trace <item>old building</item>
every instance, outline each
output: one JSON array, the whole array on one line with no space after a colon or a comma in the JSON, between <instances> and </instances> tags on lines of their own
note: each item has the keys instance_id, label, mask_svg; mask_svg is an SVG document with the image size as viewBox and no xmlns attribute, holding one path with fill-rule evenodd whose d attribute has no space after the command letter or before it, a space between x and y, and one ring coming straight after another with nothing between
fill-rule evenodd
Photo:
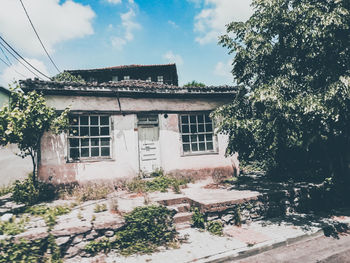
<instances>
[{"instance_id":1,"label":"old building","mask_svg":"<svg viewBox=\"0 0 350 263\"><path fill-rule=\"evenodd\" d=\"M67 70L70 74L75 75L80 75L85 81L90 82L96 82L100 83L112 81L116 82L123 80L143 80L149 82L155 82L178 86L178 77L176 68L176 64L167 64L165 65L128 65L112 67L96 69L78 70Z\"/></svg>"},{"instance_id":2,"label":"old building","mask_svg":"<svg viewBox=\"0 0 350 263\"><path fill-rule=\"evenodd\" d=\"M227 135L215 134L215 123L209 116L210 112L218 107L231 101L234 97L236 88L228 86L214 87L190 87L186 88L154 82L149 82L142 80L130 80L114 82L96 83L70 83L50 82L35 80L21 81L21 86L24 91L37 90L44 94L49 105L63 111L67 106L71 109L69 133L58 135L46 134L42 140L39 176L44 179L56 183L102 179L111 179L135 176L141 172L148 173L160 168L171 173L189 175L234 174L231 158L226 158L225 153L227 142Z\"/></svg>"}]
</instances>

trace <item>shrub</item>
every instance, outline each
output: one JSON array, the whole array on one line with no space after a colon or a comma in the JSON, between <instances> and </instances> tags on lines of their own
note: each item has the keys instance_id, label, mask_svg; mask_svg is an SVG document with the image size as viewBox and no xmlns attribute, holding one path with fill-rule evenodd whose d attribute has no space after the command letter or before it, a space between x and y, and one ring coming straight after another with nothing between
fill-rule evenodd
<instances>
[{"instance_id":1,"label":"shrub","mask_svg":"<svg viewBox=\"0 0 350 263\"><path fill-rule=\"evenodd\" d=\"M95 213L99 213L102 212L107 211L107 206L108 205L104 204L99 205L101 204L96 204L94 210Z\"/></svg>"},{"instance_id":2,"label":"shrub","mask_svg":"<svg viewBox=\"0 0 350 263\"><path fill-rule=\"evenodd\" d=\"M8 185L9 186L4 186L0 187L0 196L3 196L11 192L12 192L12 186Z\"/></svg>"},{"instance_id":3,"label":"shrub","mask_svg":"<svg viewBox=\"0 0 350 263\"><path fill-rule=\"evenodd\" d=\"M14 216L8 221L0 221L0 235L16 235L23 232L25 229L26 223L28 222L28 218L26 217L20 218L22 219L17 219L16 216Z\"/></svg>"},{"instance_id":4,"label":"shrub","mask_svg":"<svg viewBox=\"0 0 350 263\"><path fill-rule=\"evenodd\" d=\"M205 229L205 218L204 214L201 213L198 208L194 208L193 210L193 214L191 220L192 227L198 228Z\"/></svg>"},{"instance_id":5,"label":"shrub","mask_svg":"<svg viewBox=\"0 0 350 263\"><path fill-rule=\"evenodd\" d=\"M42 182L36 182L36 186L34 183L31 174L29 174L28 178L23 181L16 180L13 188L13 192L12 199L17 203L23 203L27 205L32 205L39 202L44 201L48 201L54 199L56 195L55 189L53 185Z\"/></svg>"},{"instance_id":6,"label":"shrub","mask_svg":"<svg viewBox=\"0 0 350 263\"><path fill-rule=\"evenodd\" d=\"M108 195L114 191L114 186L101 184L86 184L84 185L76 185L68 186L64 188L60 189L59 194L60 198L66 199L74 197L78 202L83 202L91 200L95 200L106 199Z\"/></svg>"},{"instance_id":7,"label":"shrub","mask_svg":"<svg viewBox=\"0 0 350 263\"><path fill-rule=\"evenodd\" d=\"M213 234L215 235L222 236L223 234L223 226L222 222L218 221L209 221L208 223L207 221L207 225L206 227L207 231L208 231Z\"/></svg>"},{"instance_id":8,"label":"shrub","mask_svg":"<svg viewBox=\"0 0 350 263\"><path fill-rule=\"evenodd\" d=\"M65 214L69 213L71 210L71 208L67 206L59 206L51 207L40 205L38 206L33 206L26 208L25 213L30 213L31 215L35 215L43 217L47 225L47 226L52 227L56 224L56 217Z\"/></svg>"},{"instance_id":9,"label":"shrub","mask_svg":"<svg viewBox=\"0 0 350 263\"><path fill-rule=\"evenodd\" d=\"M86 253L95 254L101 251L107 252L112 249L117 249L120 254L127 255L138 253L150 253L156 251L157 247L162 246L169 246L171 243L176 241L176 232L173 223L174 212L169 210L165 207L152 205L153 206L139 207L135 208L133 211L125 216L125 224L123 228L116 233L114 241L104 239L100 241L92 241L85 247Z\"/></svg>"}]
</instances>

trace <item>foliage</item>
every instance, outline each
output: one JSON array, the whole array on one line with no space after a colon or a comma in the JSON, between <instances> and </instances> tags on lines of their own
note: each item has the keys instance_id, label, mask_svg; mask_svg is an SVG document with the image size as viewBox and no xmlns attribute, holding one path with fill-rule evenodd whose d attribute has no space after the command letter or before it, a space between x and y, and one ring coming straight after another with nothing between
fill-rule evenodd
<instances>
[{"instance_id":1,"label":"foliage","mask_svg":"<svg viewBox=\"0 0 350 263\"><path fill-rule=\"evenodd\" d=\"M198 228L205 229L205 224L206 220L204 214L201 213L198 208L194 208L191 220L192 227Z\"/></svg>"},{"instance_id":2,"label":"foliage","mask_svg":"<svg viewBox=\"0 0 350 263\"><path fill-rule=\"evenodd\" d=\"M108 205L104 204L99 205L101 204L96 204L94 208L94 212L97 213L107 211L107 206Z\"/></svg>"},{"instance_id":3,"label":"foliage","mask_svg":"<svg viewBox=\"0 0 350 263\"><path fill-rule=\"evenodd\" d=\"M125 224L123 228L117 232L113 240L104 239L100 241L92 241L85 247L86 253L95 254L101 251L107 252L115 248L121 255L129 255L137 253L150 253L156 251L157 247L162 246L167 246L176 241L176 232L173 223L174 212L169 210L165 207L152 205L153 206L139 207L135 208L133 211L125 216Z\"/></svg>"},{"instance_id":4,"label":"foliage","mask_svg":"<svg viewBox=\"0 0 350 263\"><path fill-rule=\"evenodd\" d=\"M15 262L42 263L40 262L63 262L60 260L61 254L59 248L55 242L53 235L49 235L48 238L31 241L25 239L21 239L15 243L12 239L8 240L0 240L0 263Z\"/></svg>"},{"instance_id":5,"label":"foliage","mask_svg":"<svg viewBox=\"0 0 350 263\"><path fill-rule=\"evenodd\" d=\"M222 222L218 221L208 221L206 227L207 231L208 231L213 234L215 235L222 236L223 234L223 226Z\"/></svg>"},{"instance_id":6,"label":"foliage","mask_svg":"<svg viewBox=\"0 0 350 263\"><path fill-rule=\"evenodd\" d=\"M59 115L54 108L47 106L45 99L43 96L35 91L24 93L20 91L19 86L14 89L11 89L11 93L8 106L4 106L0 112L0 145L6 145L9 143L17 144L21 152L20 155L23 158L27 156L31 156L33 165L33 181L36 185L36 176L38 156L40 148L40 142L44 133L50 131L57 134L66 129L68 126L67 109Z\"/></svg>"},{"instance_id":7,"label":"foliage","mask_svg":"<svg viewBox=\"0 0 350 263\"><path fill-rule=\"evenodd\" d=\"M79 75L76 76L66 71L65 71L63 72L62 72L53 77L53 81L62 82L72 82L85 83L85 80Z\"/></svg>"},{"instance_id":8,"label":"foliage","mask_svg":"<svg viewBox=\"0 0 350 263\"><path fill-rule=\"evenodd\" d=\"M78 202L83 202L91 200L95 200L106 199L108 195L109 194L116 190L115 189L114 186L110 185L98 184L90 184L78 185L70 186L63 188L59 190L59 197L65 199L74 197Z\"/></svg>"},{"instance_id":9,"label":"foliage","mask_svg":"<svg viewBox=\"0 0 350 263\"><path fill-rule=\"evenodd\" d=\"M8 221L0 221L0 235L16 235L23 232L25 229L26 223L28 222L28 218L27 217L19 218L17 220L16 216L14 216Z\"/></svg>"},{"instance_id":10,"label":"foliage","mask_svg":"<svg viewBox=\"0 0 350 263\"><path fill-rule=\"evenodd\" d=\"M23 181L16 180L13 186L12 195L12 199L17 203L23 203L27 205L32 205L41 201L45 201L52 200L56 196L56 192L53 186L49 184L42 182L37 182L35 187L33 180L33 175L29 174L28 178Z\"/></svg>"},{"instance_id":11,"label":"foliage","mask_svg":"<svg viewBox=\"0 0 350 263\"><path fill-rule=\"evenodd\" d=\"M182 86L185 87L205 87L206 85L204 83L198 82L194 80L191 82L189 82Z\"/></svg>"},{"instance_id":12,"label":"foliage","mask_svg":"<svg viewBox=\"0 0 350 263\"><path fill-rule=\"evenodd\" d=\"M42 205L39 205L35 206L27 207L24 212L33 215L42 216L45 221L47 226L52 227L56 224L56 220L57 216L63 215L69 213L72 209L68 206L57 206L51 207Z\"/></svg>"},{"instance_id":13,"label":"foliage","mask_svg":"<svg viewBox=\"0 0 350 263\"><path fill-rule=\"evenodd\" d=\"M166 175L162 175L150 180L144 180L140 178L136 178L134 179L126 185L127 189L132 192L153 192L157 191L166 192L171 187L176 191L174 192L179 192L180 190L180 186L185 185L190 182L190 178L177 178L172 176Z\"/></svg>"},{"instance_id":14,"label":"foliage","mask_svg":"<svg viewBox=\"0 0 350 263\"><path fill-rule=\"evenodd\" d=\"M234 224L237 226L241 226L242 224L241 208L240 204L239 206L238 204L235 208L234 213Z\"/></svg>"},{"instance_id":15,"label":"foliage","mask_svg":"<svg viewBox=\"0 0 350 263\"><path fill-rule=\"evenodd\" d=\"M0 187L0 196L3 196L11 192L12 192L12 185L7 185L9 186L4 186Z\"/></svg>"},{"instance_id":16,"label":"foliage","mask_svg":"<svg viewBox=\"0 0 350 263\"><path fill-rule=\"evenodd\" d=\"M350 183L350 133L350 92L349 85L350 59L349 44L350 6L349 1L343 0L315 1L301 0L254 0L252 6L256 12L245 22L232 22L227 27L228 34L221 37L220 43L234 55L232 72L238 83L247 87L241 87L232 103L218 109L215 115L221 119L220 130L230 135L228 154L238 151L240 159L247 162L256 160L271 175L287 178L322 180L329 177L334 178L338 186L348 187Z\"/></svg>"}]
</instances>

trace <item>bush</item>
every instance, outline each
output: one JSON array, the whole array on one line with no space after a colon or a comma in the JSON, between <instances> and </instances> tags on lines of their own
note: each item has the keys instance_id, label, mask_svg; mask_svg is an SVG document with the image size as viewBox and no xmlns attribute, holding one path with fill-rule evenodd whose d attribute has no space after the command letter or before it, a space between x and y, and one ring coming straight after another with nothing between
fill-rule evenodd
<instances>
[{"instance_id":1,"label":"bush","mask_svg":"<svg viewBox=\"0 0 350 263\"><path fill-rule=\"evenodd\" d=\"M55 187L54 189L53 185L38 181L35 186L31 176L33 175L29 174L28 178L23 181L16 180L13 189L12 199L17 203L22 203L28 205L32 205L39 202L51 200L55 198L56 194Z\"/></svg>"},{"instance_id":2,"label":"bush","mask_svg":"<svg viewBox=\"0 0 350 263\"><path fill-rule=\"evenodd\" d=\"M95 254L101 251L107 252L112 249L117 249L120 254L125 255L129 255L137 253L141 253L141 254L154 252L160 246L169 246L171 243L176 241L176 232L173 223L174 210L173 212L164 207L152 205L153 206L139 207L135 208L133 211L125 216L125 224L123 228L116 233L114 242L106 239L99 241L91 241L85 248L86 252L93 254Z\"/></svg>"},{"instance_id":3,"label":"bush","mask_svg":"<svg viewBox=\"0 0 350 263\"><path fill-rule=\"evenodd\" d=\"M209 221L207 224L206 230L215 235L222 236L223 234L223 226L222 222L218 221Z\"/></svg>"},{"instance_id":4,"label":"bush","mask_svg":"<svg viewBox=\"0 0 350 263\"><path fill-rule=\"evenodd\" d=\"M193 210L193 214L191 219L192 227L204 229L205 227L205 218L204 214L200 213L199 209L198 208L194 208Z\"/></svg>"}]
</instances>

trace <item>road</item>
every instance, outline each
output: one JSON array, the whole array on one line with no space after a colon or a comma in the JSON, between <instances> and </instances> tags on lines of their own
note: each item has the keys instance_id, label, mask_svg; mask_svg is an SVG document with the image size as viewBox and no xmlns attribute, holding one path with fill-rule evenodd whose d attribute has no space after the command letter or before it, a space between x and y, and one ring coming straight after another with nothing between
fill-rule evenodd
<instances>
[{"instance_id":1,"label":"road","mask_svg":"<svg viewBox=\"0 0 350 263\"><path fill-rule=\"evenodd\" d=\"M345 235L340 235L338 240L337 238L321 236L302 241L286 246L279 247L253 256L233 261L226 261L226 262L249 263L291 262L306 263L312 262L327 263L350 263L350 234Z\"/></svg>"}]
</instances>

